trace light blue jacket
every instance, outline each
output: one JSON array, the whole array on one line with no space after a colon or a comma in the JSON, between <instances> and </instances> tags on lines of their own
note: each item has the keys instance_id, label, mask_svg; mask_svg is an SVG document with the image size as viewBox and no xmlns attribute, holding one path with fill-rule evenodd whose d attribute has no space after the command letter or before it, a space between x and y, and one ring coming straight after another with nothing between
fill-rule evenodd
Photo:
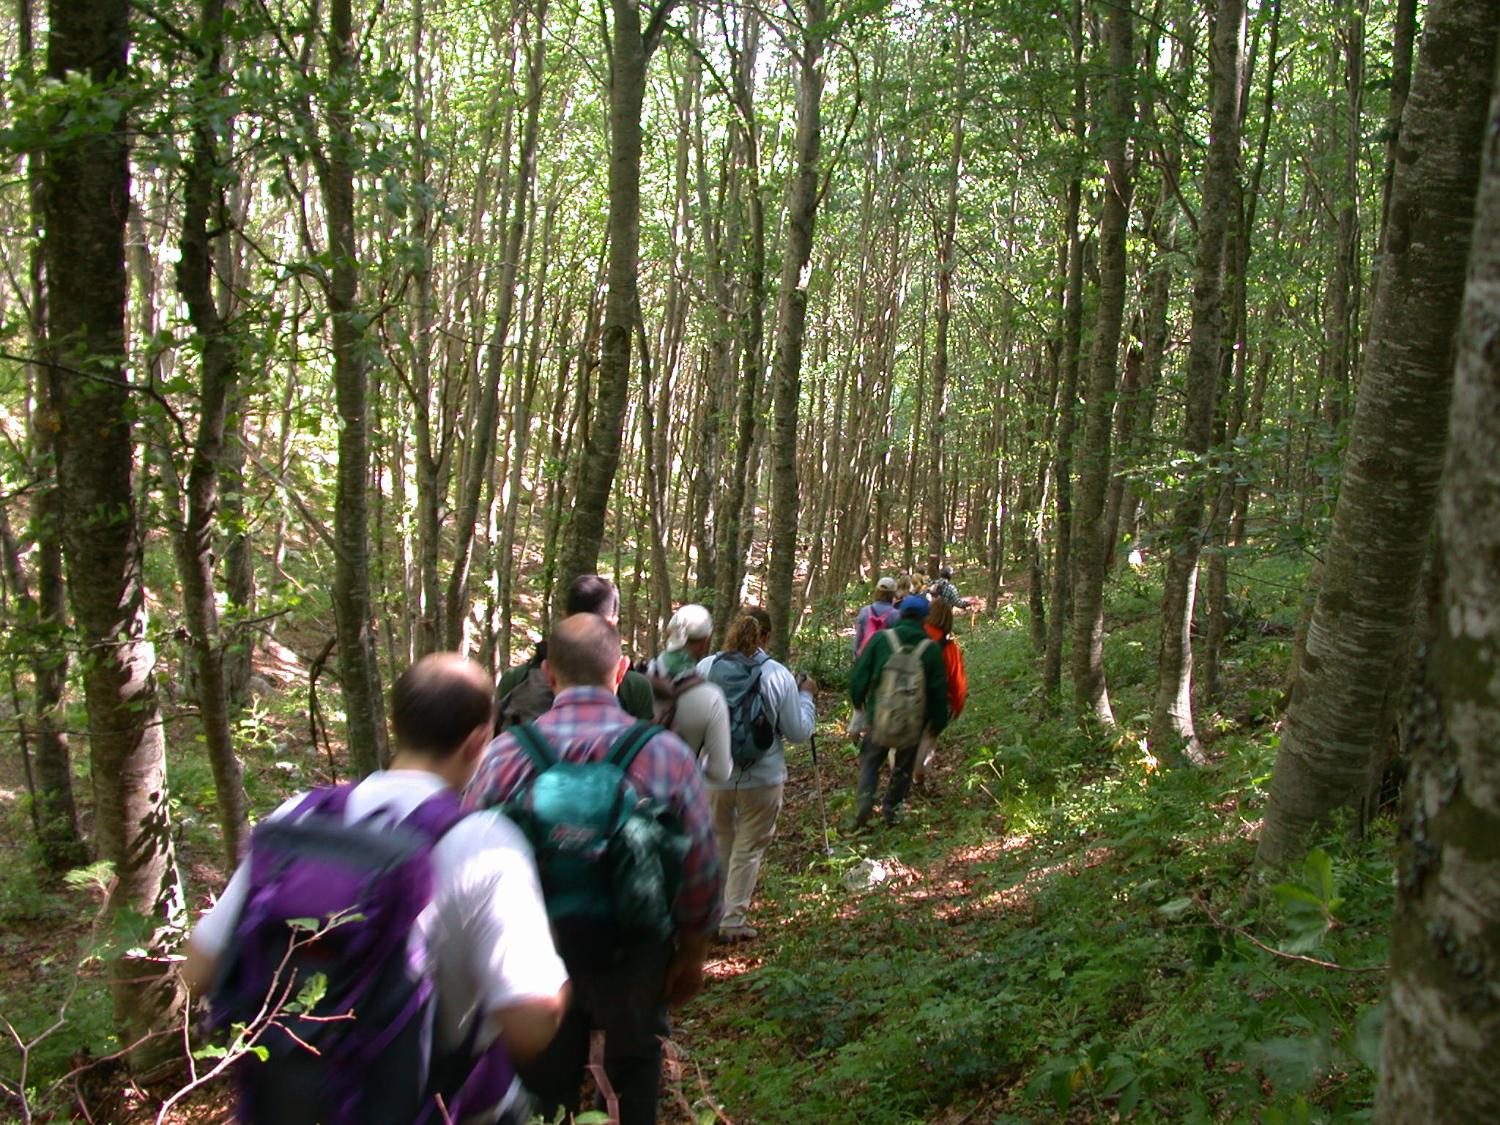
<instances>
[{"instance_id":1,"label":"light blue jacket","mask_svg":"<svg viewBox=\"0 0 1500 1125\"><path fill-rule=\"evenodd\" d=\"M760 758L749 767L732 769L728 779L721 782L704 781L708 790L728 790L784 784L787 776L783 741L806 742L815 730L815 708L813 696L798 691L795 679L789 670L777 661L766 658L762 668L759 690L775 719L776 731L772 744ZM698 663L697 673L707 679L719 654L713 654ZM762 649L756 658L765 656Z\"/></svg>"}]
</instances>

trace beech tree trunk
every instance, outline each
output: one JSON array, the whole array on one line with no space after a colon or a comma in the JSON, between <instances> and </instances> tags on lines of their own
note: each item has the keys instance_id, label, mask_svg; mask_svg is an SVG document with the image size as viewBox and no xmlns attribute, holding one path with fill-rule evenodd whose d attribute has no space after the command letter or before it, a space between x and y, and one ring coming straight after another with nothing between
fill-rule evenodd
<instances>
[{"instance_id":1,"label":"beech tree trunk","mask_svg":"<svg viewBox=\"0 0 1500 1125\"><path fill-rule=\"evenodd\" d=\"M1061 689L1062 652L1071 601L1070 584L1072 521L1072 464L1074 433L1076 428L1078 383L1081 361L1084 242L1079 231L1083 182L1076 174L1067 184L1064 232L1066 279L1063 306L1061 376L1051 470L1055 510L1053 554L1043 665L1043 689L1049 699L1057 699ZM1081 145L1084 137L1087 100L1083 68L1083 21L1081 0L1074 0L1072 29L1075 81L1072 129L1075 141Z\"/></svg>"},{"instance_id":2,"label":"beech tree trunk","mask_svg":"<svg viewBox=\"0 0 1500 1125\"><path fill-rule=\"evenodd\" d=\"M821 138L821 101L824 79L820 67L827 14L826 0L806 0L798 65L797 122L794 150L796 163L788 191L786 239L782 268L773 391L771 542L768 572L767 609L772 621L772 655L783 661L789 652L794 571L798 550L798 523L797 424L810 262L819 192L818 176Z\"/></svg>"},{"instance_id":3,"label":"beech tree trunk","mask_svg":"<svg viewBox=\"0 0 1500 1125\"><path fill-rule=\"evenodd\" d=\"M116 1028L132 1068L147 1073L177 1049L183 993L164 944L167 929L182 923L182 893L174 853L163 731L142 582L143 548L136 508L131 392L124 367L126 302L125 239L129 184L124 94L115 85L126 80L130 5L124 0L54 0L49 6L48 76L61 83L71 71L88 77L89 87L73 87L81 120L102 122L94 129L63 131L46 153L43 205L48 302L49 382L57 420L56 442L69 592L80 640L86 652L83 676L87 704L96 832L100 856L113 866L108 908L116 918L131 912L147 920L139 954L113 954L108 967ZM100 90L113 91L113 111L105 108Z\"/></svg>"},{"instance_id":4,"label":"beech tree trunk","mask_svg":"<svg viewBox=\"0 0 1500 1125\"><path fill-rule=\"evenodd\" d=\"M954 107L944 209L933 217L934 247L937 256L935 336L932 369L932 390L928 424L929 434L927 493L928 574L935 577L944 557L948 538L943 501L945 434L947 426L949 331L953 308L954 255L960 181L963 174L966 59L969 51L967 28L961 15L955 47Z\"/></svg>"},{"instance_id":5,"label":"beech tree trunk","mask_svg":"<svg viewBox=\"0 0 1500 1125\"><path fill-rule=\"evenodd\" d=\"M36 401L29 420L30 457L36 478L45 482L33 500L30 536L35 545L37 593L32 597L18 556L14 561L12 583L34 636L32 713L26 717L35 769L36 823L43 860L52 870L67 870L86 861L87 849L79 829L73 783L69 739L58 711L63 704L68 664L66 635L67 594L63 570L63 507L57 472L54 437L58 424L45 364L30 364L29 380L35 388ZM41 154L27 155L28 202L34 238L28 261L28 325L34 352L40 359L48 353L44 247L36 233L45 229L45 180ZM17 15L20 74L28 80L35 76L32 0L19 0Z\"/></svg>"},{"instance_id":6,"label":"beech tree trunk","mask_svg":"<svg viewBox=\"0 0 1500 1125\"><path fill-rule=\"evenodd\" d=\"M1480 190L1451 407L1451 433L1438 515L1443 579L1424 688L1418 689L1412 713L1415 742L1403 827L1403 844L1392 945L1390 1012L1385 1028L1376 1121L1385 1125L1417 1120L1441 1124L1500 1120L1500 1025L1493 992L1500 973L1500 867L1495 858L1500 836L1500 621L1500 454L1500 97L1494 98L1487 137L1488 161ZM1478 18L1482 3L1465 5Z\"/></svg>"},{"instance_id":7,"label":"beech tree trunk","mask_svg":"<svg viewBox=\"0 0 1500 1125\"><path fill-rule=\"evenodd\" d=\"M332 261L327 296L332 322L333 383L340 425L334 523L335 561L333 588L339 666L347 720L348 747L356 770L362 776L382 768L387 756L383 706L371 615L368 520L369 422L367 377L364 356L366 334L358 304L358 271L353 169L349 160L356 148L350 103L357 67L350 0L333 0L330 7L329 59L331 99L328 115L329 146L319 165Z\"/></svg>"},{"instance_id":8,"label":"beech tree trunk","mask_svg":"<svg viewBox=\"0 0 1500 1125\"><path fill-rule=\"evenodd\" d=\"M1191 632L1208 481L1206 458L1212 440L1225 308L1225 241L1237 200L1240 136L1240 103L1245 42L1245 10L1243 0L1219 0L1212 37L1213 98L1211 131L1198 228L1190 339L1186 364L1186 412L1181 447L1200 462L1181 486L1174 505L1164 579L1157 683L1149 739L1157 758L1170 761L1184 754L1190 762L1202 758L1193 720Z\"/></svg>"},{"instance_id":9,"label":"beech tree trunk","mask_svg":"<svg viewBox=\"0 0 1500 1125\"><path fill-rule=\"evenodd\" d=\"M1392 676L1412 624L1413 605L1429 537L1445 449L1454 349L1500 15L1500 8L1486 0L1434 0L1430 7L1404 119L1380 281L1373 308L1370 341L1320 588L1294 680L1257 854L1260 867L1280 870L1306 850L1312 835L1333 811L1362 797L1370 758L1393 713Z\"/></svg>"},{"instance_id":10,"label":"beech tree trunk","mask_svg":"<svg viewBox=\"0 0 1500 1125\"><path fill-rule=\"evenodd\" d=\"M645 8L629 0L612 0L609 99L610 158L608 181L608 285L599 358L598 391L582 454L578 485L566 528L556 585L560 591L579 575L593 572L597 567L612 486L619 462L632 372L631 348L638 303L638 260L640 225L641 116L648 63L676 0L664 0L655 8Z\"/></svg>"},{"instance_id":11,"label":"beech tree trunk","mask_svg":"<svg viewBox=\"0 0 1500 1125\"><path fill-rule=\"evenodd\" d=\"M1111 463L1111 437L1126 286L1126 230L1133 190L1128 144L1134 120L1134 52L1131 8L1124 4L1108 5L1104 33L1108 60L1107 110L1099 129L1106 168L1099 239L1100 253L1099 294L1084 415L1084 433L1079 451L1072 559L1071 669L1078 714L1091 714L1106 726L1115 724L1103 668L1103 592L1107 550L1104 513Z\"/></svg>"},{"instance_id":12,"label":"beech tree trunk","mask_svg":"<svg viewBox=\"0 0 1500 1125\"><path fill-rule=\"evenodd\" d=\"M241 767L233 745L223 646L215 597L214 555L219 487L219 468L225 452L225 433L230 401L239 378L236 342L228 332L214 300L212 224L223 230L223 200L217 185L220 163L215 129L203 115L193 123L191 156L184 175L184 211L177 282L197 338L201 359L199 419L186 486L186 514L175 542L185 621L193 660L200 722L215 784L222 839L230 869L241 860L248 832ZM201 7L199 81L204 92L212 97L221 82L223 0L205 0Z\"/></svg>"}]
</instances>

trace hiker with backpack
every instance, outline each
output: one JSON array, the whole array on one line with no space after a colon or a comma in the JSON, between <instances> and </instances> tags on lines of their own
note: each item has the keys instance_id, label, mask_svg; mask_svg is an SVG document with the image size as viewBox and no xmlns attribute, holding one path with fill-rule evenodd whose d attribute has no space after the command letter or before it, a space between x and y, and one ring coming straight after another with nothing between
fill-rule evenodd
<instances>
[{"instance_id":1,"label":"hiker with backpack","mask_svg":"<svg viewBox=\"0 0 1500 1125\"><path fill-rule=\"evenodd\" d=\"M966 705L968 685L963 657L956 638L952 636L953 620L953 607L945 599L934 599L931 604L930 612L923 625L927 634L941 648L945 668L950 722L958 718ZM923 732L913 773L914 785L919 792L925 792L926 779L935 757L938 735L929 728Z\"/></svg>"},{"instance_id":2,"label":"hiker with backpack","mask_svg":"<svg viewBox=\"0 0 1500 1125\"><path fill-rule=\"evenodd\" d=\"M481 667L450 653L419 660L396 681L390 701L396 748L389 768L354 784L330 786L291 798L255 828L247 857L189 939L182 977L193 992L209 992L214 1025L258 1030L240 1066L240 1121L286 1124L409 1125L414 1122L527 1120L528 1110L514 1067L539 1055L555 1034L567 1000L567 973L553 945L531 848L515 825L496 811L465 817L457 791L473 772L490 734L493 707L489 678ZM300 1001L317 973L326 980L321 999L308 1008Z\"/></svg>"},{"instance_id":3,"label":"hiker with backpack","mask_svg":"<svg viewBox=\"0 0 1500 1125\"><path fill-rule=\"evenodd\" d=\"M556 695L552 708L532 723L517 725L492 741L465 795L466 808L505 807L534 844L550 920L572 982L572 998L556 1037L543 1054L519 1070L548 1121L562 1109L577 1113L593 1030L604 1033L604 1070L616 1096L623 1125L655 1122L662 1054L660 1037L669 1033L667 1009L690 1000L702 987L705 954L720 917L720 870L710 814L695 758L678 736L650 723L633 721L614 695L627 667L617 631L601 616L581 612L558 623L549 640L545 672Z\"/></svg>"},{"instance_id":4,"label":"hiker with backpack","mask_svg":"<svg viewBox=\"0 0 1500 1125\"><path fill-rule=\"evenodd\" d=\"M900 619L868 645L851 672L850 693L854 706L866 712L868 728L859 756L860 768L855 828L863 828L874 812L881 769L889 751L896 753L881 812L887 826L895 824L897 810L909 792L917 753L924 730L940 733L949 720L949 707L944 657L922 625L931 608L926 597L910 594L899 603Z\"/></svg>"},{"instance_id":5,"label":"hiker with backpack","mask_svg":"<svg viewBox=\"0 0 1500 1125\"><path fill-rule=\"evenodd\" d=\"M666 649L647 665L645 675L652 685L656 700L655 721L678 735L696 755L706 781L721 782L728 778L732 767L728 708L722 691L697 672L697 663L708 655L714 626L709 609L701 605L688 604L679 608L668 623Z\"/></svg>"},{"instance_id":6,"label":"hiker with backpack","mask_svg":"<svg viewBox=\"0 0 1500 1125\"><path fill-rule=\"evenodd\" d=\"M895 623L899 616L895 604L897 596L897 579L884 575L877 582L874 601L860 609L856 615L853 642L853 655L856 661L875 633ZM865 717L863 711L855 708L851 716L847 731L848 737L856 743L861 742L865 729Z\"/></svg>"},{"instance_id":7,"label":"hiker with backpack","mask_svg":"<svg viewBox=\"0 0 1500 1125\"><path fill-rule=\"evenodd\" d=\"M816 684L806 676L799 682L785 666L769 657L765 649L771 638L770 616L757 606L744 609L728 630L725 650L700 662L698 672L723 691L729 710L733 771L727 780L707 783L724 871L724 916L718 934L720 942L733 943L755 939L759 931L748 923L748 913L762 859L774 836L787 776L783 742L809 740L814 732Z\"/></svg>"},{"instance_id":8,"label":"hiker with backpack","mask_svg":"<svg viewBox=\"0 0 1500 1125\"><path fill-rule=\"evenodd\" d=\"M953 573L951 566L944 565L939 570L938 577L931 586L931 596L934 601L941 600L954 609L963 609L968 607L968 601L961 597L956 587L952 581Z\"/></svg>"},{"instance_id":9,"label":"hiker with backpack","mask_svg":"<svg viewBox=\"0 0 1500 1125\"><path fill-rule=\"evenodd\" d=\"M875 633L893 623L899 616L895 605L897 585L896 579L884 575L878 580L873 601L860 609L856 615L853 642L853 655L856 660Z\"/></svg>"},{"instance_id":10,"label":"hiker with backpack","mask_svg":"<svg viewBox=\"0 0 1500 1125\"><path fill-rule=\"evenodd\" d=\"M554 695L543 668L547 655L547 641L538 642L531 659L504 672L496 685L496 708L495 735L520 723L533 721L552 707ZM596 574L578 576L570 585L564 601L564 618L580 613L597 614L618 630L619 592L615 583ZM637 719L652 720L654 711L654 699L649 680L638 672L628 671L619 688L617 699L626 712Z\"/></svg>"}]
</instances>

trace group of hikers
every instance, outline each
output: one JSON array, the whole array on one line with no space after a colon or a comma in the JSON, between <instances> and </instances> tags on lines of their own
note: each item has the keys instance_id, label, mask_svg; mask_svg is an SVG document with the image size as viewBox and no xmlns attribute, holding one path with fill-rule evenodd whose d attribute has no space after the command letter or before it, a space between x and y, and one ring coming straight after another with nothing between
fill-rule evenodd
<instances>
[{"instance_id":1,"label":"group of hikers","mask_svg":"<svg viewBox=\"0 0 1500 1125\"><path fill-rule=\"evenodd\" d=\"M321 787L289 799L255 828L247 856L189 938L182 978L209 1003L210 1021L244 1057L237 1067L241 1121L287 1123L517 1122L579 1111L588 1082L604 1108L623 1125L656 1121L668 1011L699 993L710 946L754 940L749 911L763 857L775 834L787 777L784 744L813 738L818 685L768 656L772 622L759 607L741 609L715 652L713 615L701 605L684 605L670 618L664 650L638 669L621 653L618 588L589 574L570 585L561 616L529 661L505 672L496 686L482 667L452 652L422 657L397 679L390 696L394 750L387 768L356 783ZM881 812L887 824L931 765L938 735L965 704L963 659L951 634L954 608L964 606L945 567L925 597L913 578L882 578L855 623L851 734L860 739L856 829L870 821L883 765L893 762Z\"/></svg>"}]
</instances>

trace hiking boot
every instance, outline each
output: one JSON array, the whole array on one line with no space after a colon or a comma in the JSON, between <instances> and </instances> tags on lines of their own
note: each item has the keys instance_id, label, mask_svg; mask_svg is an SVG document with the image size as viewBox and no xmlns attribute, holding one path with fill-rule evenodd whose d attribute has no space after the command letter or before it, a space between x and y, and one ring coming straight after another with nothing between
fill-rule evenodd
<instances>
[{"instance_id":1,"label":"hiking boot","mask_svg":"<svg viewBox=\"0 0 1500 1125\"><path fill-rule=\"evenodd\" d=\"M736 944L741 942L752 941L758 937L759 931L755 928L748 925L721 927L718 932L718 941L723 944Z\"/></svg>"},{"instance_id":2,"label":"hiking boot","mask_svg":"<svg viewBox=\"0 0 1500 1125\"><path fill-rule=\"evenodd\" d=\"M854 821L854 827L856 831L861 830L866 827L874 811L874 801L861 801L858 807Z\"/></svg>"},{"instance_id":3,"label":"hiking boot","mask_svg":"<svg viewBox=\"0 0 1500 1125\"><path fill-rule=\"evenodd\" d=\"M884 825L888 828L892 828L896 826L898 822L897 813L895 809L886 807L881 809L881 813Z\"/></svg>"}]
</instances>

